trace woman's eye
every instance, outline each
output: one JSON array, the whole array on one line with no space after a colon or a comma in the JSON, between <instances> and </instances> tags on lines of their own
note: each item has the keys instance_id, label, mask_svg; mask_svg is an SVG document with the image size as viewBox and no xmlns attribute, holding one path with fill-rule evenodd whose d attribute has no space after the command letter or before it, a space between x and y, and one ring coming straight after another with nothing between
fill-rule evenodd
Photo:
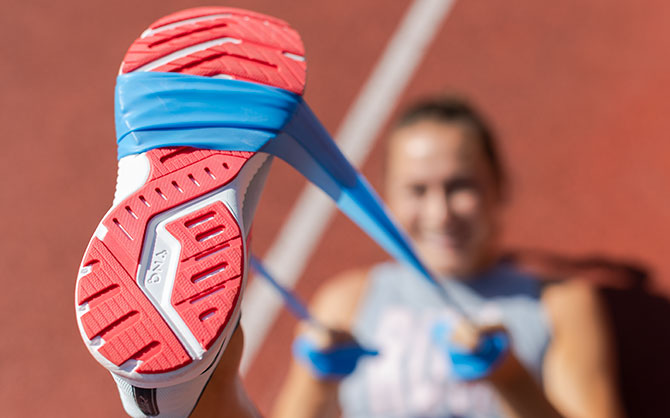
<instances>
[{"instance_id":1,"label":"woman's eye","mask_svg":"<svg viewBox=\"0 0 670 418\"><path fill-rule=\"evenodd\" d=\"M409 188L410 193L415 197L419 197L424 195L426 191L426 186L424 185L417 184L415 185L411 185Z\"/></svg>"},{"instance_id":2,"label":"woman's eye","mask_svg":"<svg viewBox=\"0 0 670 418\"><path fill-rule=\"evenodd\" d=\"M463 191L470 191L474 192L478 191L478 187L476 183L469 179L457 179L450 182L445 186L447 194L452 194L457 193Z\"/></svg>"}]
</instances>

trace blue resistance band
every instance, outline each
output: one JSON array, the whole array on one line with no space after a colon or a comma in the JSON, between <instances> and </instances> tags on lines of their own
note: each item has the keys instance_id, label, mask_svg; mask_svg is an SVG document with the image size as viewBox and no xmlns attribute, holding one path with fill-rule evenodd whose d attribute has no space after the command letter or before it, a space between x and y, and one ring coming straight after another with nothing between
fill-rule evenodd
<instances>
[{"instance_id":1,"label":"blue resistance band","mask_svg":"<svg viewBox=\"0 0 670 418\"><path fill-rule=\"evenodd\" d=\"M285 305L293 315L299 319L310 323L320 328L326 328L311 315L306 307L294 294L279 283L264 266L260 260L252 254L250 260L252 268L264 278L280 295Z\"/></svg>"},{"instance_id":2,"label":"blue resistance band","mask_svg":"<svg viewBox=\"0 0 670 418\"><path fill-rule=\"evenodd\" d=\"M246 82L173 73L143 72L118 75L115 93L115 119L118 150L118 158L147 151L153 148L188 145L196 148L256 152L280 131L292 116L302 97L282 89Z\"/></svg>"},{"instance_id":3,"label":"blue resistance band","mask_svg":"<svg viewBox=\"0 0 670 418\"><path fill-rule=\"evenodd\" d=\"M248 82L172 73L143 72L118 75L115 97L115 115L119 158L159 147L186 146L208 149L263 152L282 158L329 195L337 206L395 258L406 263L435 285L445 295L443 287L439 285L416 255L405 236L390 219L381 201L367 182L348 162L324 128L300 96L281 89Z\"/></svg>"},{"instance_id":4,"label":"blue resistance band","mask_svg":"<svg viewBox=\"0 0 670 418\"><path fill-rule=\"evenodd\" d=\"M452 342L451 337L453 330L452 326L445 322L439 322L432 328L431 335L433 341L448 357L452 364L452 374L456 379L464 381L472 381L484 378L494 371L509 350L510 345L509 336L503 332L496 332L482 336L478 345L474 351L465 350Z\"/></svg>"}]
</instances>

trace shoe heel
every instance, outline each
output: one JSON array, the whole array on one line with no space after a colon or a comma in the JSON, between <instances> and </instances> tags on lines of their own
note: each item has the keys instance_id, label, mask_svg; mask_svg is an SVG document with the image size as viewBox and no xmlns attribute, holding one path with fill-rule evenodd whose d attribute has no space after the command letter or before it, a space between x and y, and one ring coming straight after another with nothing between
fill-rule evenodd
<instances>
[{"instance_id":1,"label":"shoe heel","mask_svg":"<svg viewBox=\"0 0 670 418\"><path fill-rule=\"evenodd\" d=\"M216 357L217 347L225 347L237 322L246 266L245 231L242 216L253 209L243 208L235 187L245 187L264 165L265 157L244 153L213 151L182 147L153 149L144 156L149 167L149 176L144 184L119 200L102 220L85 253L77 280L75 296L78 323L83 339L94 357L110 371L137 385L173 385L197 376Z\"/></svg>"}]
</instances>

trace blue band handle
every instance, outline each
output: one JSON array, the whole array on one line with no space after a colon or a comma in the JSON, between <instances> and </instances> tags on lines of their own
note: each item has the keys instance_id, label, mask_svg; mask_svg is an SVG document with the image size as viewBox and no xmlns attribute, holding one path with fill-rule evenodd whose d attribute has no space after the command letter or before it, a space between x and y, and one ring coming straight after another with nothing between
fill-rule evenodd
<instances>
[{"instance_id":1,"label":"blue band handle","mask_svg":"<svg viewBox=\"0 0 670 418\"><path fill-rule=\"evenodd\" d=\"M324 380L336 380L341 379L351 374L355 369L360 359L366 356L375 356L379 354L378 351L364 348L355 342L337 345L325 350L319 349L313 341L304 336L299 336L294 342L293 347L293 351L295 358L309 368L312 373L318 378Z\"/></svg>"},{"instance_id":2,"label":"blue band handle","mask_svg":"<svg viewBox=\"0 0 670 418\"><path fill-rule=\"evenodd\" d=\"M449 324L445 322L438 322L432 329L431 336L433 341L448 357L452 364L452 375L457 379L464 381L472 381L482 379L490 375L500 363L510 348L510 343L508 334L502 331L498 331L488 334L482 335L478 344L474 351L466 350L458 346L451 341L451 336L454 328Z\"/></svg>"}]
</instances>

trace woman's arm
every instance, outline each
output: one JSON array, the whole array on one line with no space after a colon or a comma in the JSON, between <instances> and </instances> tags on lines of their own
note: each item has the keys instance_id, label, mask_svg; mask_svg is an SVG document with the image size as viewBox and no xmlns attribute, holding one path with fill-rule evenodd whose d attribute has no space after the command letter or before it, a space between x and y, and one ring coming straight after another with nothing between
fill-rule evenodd
<instances>
[{"instance_id":1,"label":"woman's arm","mask_svg":"<svg viewBox=\"0 0 670 418\"><path fill-rule=\"evenodd\" d=\"M337 401L337 394L339 382L333 381L321 381L313 377L303 365L293 361L286 379L274 408L271 416L278 418L292 418L322 417L327 418L340 416Z\"/></svg>"},{"instance_id":2,"label":"woman's arm","mask_svg":"<svg viewBox=\"0 0 670 418\"><path fill-rule=\"evenodd\" d=\"M505 360L507 364L503 364L500 369L497 376L490 380L498 395L504 409L509 416L519 418L531 418L535 417L552 418L560 418L561 416L551 402L550 402L540 386L531 375L519 362L512 353L509 358Z\"/></svg>"},{"instance_id":3,"label":"woman's arm","mask_svg":"<svg viewBox=\"0 0 670 418\"><path fill-rule=\"evenodd\" d=\"M501 353L501 358L495 360L496 364L481 380L486 381L495 389L502 406L507 416L519 418L560 418L561 416L545 394L540 385L518 360L513 350L508 348ZM493 338L495 334L505 333L509 336L508 332L502 324L476 325L462 321L457 327L451 338L451 342L457 346L473 352L484 339Z\"/></svg>"},{"instance_id":4,"label":"woman's arm","mask_svg":"<svg viewBox=\"0 0 670 418\"><path fill-rule=\"evenodd\" d=\"M518 417L563 416L574 418L619 418L625 416L618 398L614 356L606 315L596 289L584 281L570 280L549 285L543 293L542 300L548 312L552 328L552 339L543 364L543 390L511 353L494 373L486 379L493 385L510 415Z\"/></svg>"},{"instance_id":5,"label":"woman's arm","mask_svg":"<svg viewBox=\"0 0 670 418\"><path fill-rule=\"evenodd\" d=\"M278 418L299 418L322 417L326 418L339 416L338 395L339 381L330 381L320 380L313 376L305 366L293 360L287 377L281 390L271 416ZM359 300L366 288L367 271L360 270L341 275L329 281L319 290L310 306L310 312L318 320L325 325L346 332L350 329L358 309ZM326 335L322 332L316 338L324 349L335 342L331 335ZM298 330L298 334L305 333L313 334L318 331L311 329L305 324L301 324Z\"/></svg>"},{"instance_id":6,"label":"woman's arm","mask_svg":"<svg viewBox=\"0 0 670 418\"><path fill-rule=\"evenodd\" d=\"M552 324L553 339L545 357L543 369L545 391L548 397L561 413L569 417L608 418L624 417L623 408L619 401L613 344L605 311L596 288L582 281L571 280L550 285L543 292L542 300L546 307Z\"/></svg>"}]
</instances>

